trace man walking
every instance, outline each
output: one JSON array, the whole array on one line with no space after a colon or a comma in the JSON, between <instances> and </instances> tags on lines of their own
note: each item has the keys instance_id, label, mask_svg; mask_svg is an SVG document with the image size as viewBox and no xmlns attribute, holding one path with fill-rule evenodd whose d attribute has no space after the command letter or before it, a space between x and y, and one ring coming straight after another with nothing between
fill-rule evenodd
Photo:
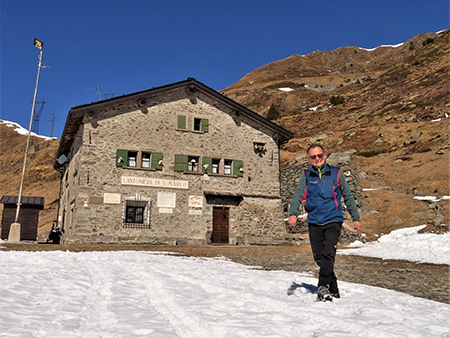
<instances>
[{"instance_id":1,"label":"man walking","mask_svg":"<svg viewBox=\"0 0 450 338\"><path fill-rule=\"evenodd\" d=\"M299 208L301 203L305 203L308 214L307 220L310 240L314 258L319 267L318 300L325 301L332 301L332 297L339 298L340 294L337 283L337 278L334 272L334 265L337 245L344 219L342 210L341 195L353 220L355 230L361 230L360 216L350 188L341 169L337 167L331 166L326 163L326 155L322 146L318 144L312 144L307 151L307 159L312 166L301 176L289 209L289 225L295 228Z\"/></svg>"}]
</instances>

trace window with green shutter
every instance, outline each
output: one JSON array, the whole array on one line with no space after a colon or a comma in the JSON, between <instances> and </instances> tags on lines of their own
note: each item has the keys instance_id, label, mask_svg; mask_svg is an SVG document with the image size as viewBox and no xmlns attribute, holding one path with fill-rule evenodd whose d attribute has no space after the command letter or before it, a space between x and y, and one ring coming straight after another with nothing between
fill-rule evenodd
<instances>
[{"instance_id":1,"label":"window with green shutter","mask_svg":"<svg viewBox=\"0 0 450 338\"><path fill-rule=\"evenodd\" d=\"M239 160L233 160L233 175L241 177L243 176L243 161Z\"/></svg>"},{"instance_id":2,"label":"window with green shutter","mask_svg":"<svg viewBox=\"0 0 450 338\"><path fill-rule=\"evenodd\" d=\"M209 131L209 120L207 119L201 119L201 131L205 132L203 133L208 133Z\"/></svg>"},{"instance_id":3,"label":"window with green shutter","mask_svg":"<svg viewBox=\"0 0 450 338\"><path fill-rule=\"evenodd\" d=\"M158 170L162 170L163 164L163 155L164 154L160 153L153 152L151 158L151 168L154 169Z\"/></svg>"},{"instance_id":4,"label":"window with green shutter","mask_svg":"<svg viewBox=\"0 0 450 338\"><path fill-rule=\"evenodd\" d=\"M128 150L118 149L117 148L116 155L116 166L118 167L127 166L128 160Z\"/></svg>"},{"instance_id":5,"label":"window with green shutter","mask_svg":"<svg viewBox=\"0 0 450 338\"><path fill-rule=\"evenodd\" d=\"M161 153L148 151L132 150L116 149L116 166L118 167L131 168L151 170L162 170L163 166L163 154Z\"/></svg>"},{"instance_id":6,"label":"window with green shutter","mask_svg":"<svg viewBox=\"0 0 450 338\"><path fill-rule=\"evenodd\" d=\"M182 115L178 115L178 121L177 128L180 129L186 129L186 116Z\"/></svg>"},{"instance_id":7,"label":"window with green shutter","mask_svg":"<svg viewBox=\"0 0 450 338\"><path fill-rule=\"evenodd\" d=\"M212 173L212 158L210 157L202 157L202 172L208 174Z\"/></svg>"},{"instance_id":8,"label":"window with green shutter","mask_svg":"<svg viewBox=\"0 0 450 338\"><path fill-rule=\"evenodd\" d=\"M188 169L188 156L186 155L175 154L175 161L174 170L177 171L187 171Z\"/></svg>"},{"instance_id":9,"label":"window with green shutter","mask_svg":"<svg viewBox=\"0 0 450 338\"><path fill-rule=\"evenodd\" d=\"M208 119L194 118L193 129L195 131L200 131L206 133L208 133L209 129L209 121Z\"/></svg>"}]
</instances>

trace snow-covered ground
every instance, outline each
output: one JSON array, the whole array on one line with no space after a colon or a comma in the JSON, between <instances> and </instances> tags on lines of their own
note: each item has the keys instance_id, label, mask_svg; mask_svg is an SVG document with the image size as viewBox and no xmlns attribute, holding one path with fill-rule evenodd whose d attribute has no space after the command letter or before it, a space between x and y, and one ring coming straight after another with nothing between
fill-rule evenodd
<instances>
[{"instance_id":1,"label":"snow-covered ground","mask_svg":"<svg viewBox=\"0 0 450 338\"><path fill-rule=\"evenodd\" d=\"M13 130L22 135L28 135L28 129L23 128L23 127L18 124L17 123L3 120L0 120L0 124L5 124L7 127L16 128ZM56 137L50 137L39 135L33 132L30 132L31 136L35 136L39 138L43 138L46 140L56 139Z\"/></svg>"},{"instance_id":2,"label":"snow-covered ground","mask_svg":"<svg viewBox=\"0 0 450 338\"><path fill-rule=\"evenodd\" d=\"M418 232L427 226L422 224L421 226L410 227L396 230L387 235L381 236L377 241L364 243L356 241L347 246L351 249L338 250L338 254L355 255L374 257L385 259L407 260L422 263L443 264L450 265L450 232L442 234L429 233L419 234Z\"/></svg>"},{"instance_id":3,"label":"snow-covered ground","mask_svg":"<svg viewBox=\"0 0 450 338\"><path fill-rule=\"evenodd\" d=\"M157 252L127 251L105 252L71 252L65 251L39 252L0 251L0 337L262 337L450 337L450 305L432 301L385 289L340 281L341 298L331 302L316 302L317 281L312 274L281 271L266 271L235 263L224 258L195 258ZM417 226L404 233L411 248L425 257L430 253L429 261L436 256L426 250L419 250L422 245L448 248L448 236L419 234ZM370 255L378 251L388 255L396 245L383 245L398 235L394 232L374 243L375 250L364 252L365 244L354 253Z\"/></svg>"}]
</instances>

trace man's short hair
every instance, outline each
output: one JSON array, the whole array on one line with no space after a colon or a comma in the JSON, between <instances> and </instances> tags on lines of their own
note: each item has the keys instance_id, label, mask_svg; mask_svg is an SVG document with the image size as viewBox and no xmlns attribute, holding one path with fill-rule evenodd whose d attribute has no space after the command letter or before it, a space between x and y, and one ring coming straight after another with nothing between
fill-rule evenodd
<instances>
[{"instance_id":1,"label":"man's short hair","mask_svg":"<svg viewBox=\"0 0 450 338\"><path fill-rule=\"evenodd\" d=\"M314 143L310 145L307 150L307 155L309 158L309 153L310 149L316 148L318 147L322 149L323 153L325 153L324 149L321 145L317 143Z\"/></svg>"}]
</instances>

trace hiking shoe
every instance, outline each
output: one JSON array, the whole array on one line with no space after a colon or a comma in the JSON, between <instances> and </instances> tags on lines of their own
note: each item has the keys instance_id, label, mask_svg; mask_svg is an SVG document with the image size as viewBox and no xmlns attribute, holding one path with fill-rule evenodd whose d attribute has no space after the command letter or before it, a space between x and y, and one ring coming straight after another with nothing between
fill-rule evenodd
<instances>
[{"instance_id":1,"label":"hiking shoe","mask_svg":"<svg viewBox=\"0 0 450 338\"><path fill-rule=\"evenodd\" d=\"M317 299L319 301L332 301L332 296L330 292L329 291L328 285L321 285L320 287L319 285Z\"/></svg>"},{"instance_id":2,"label":"hiking shoe","mask_svg":"<svg viewBox=\"0 0 450 338\"><path fill-rule=\"evenodd\" d=\"M330 286L329 290L332 297L335 298L340 298L340 293L338 288L334 288L334 289Z\"/></svg>"}]
</instances>

